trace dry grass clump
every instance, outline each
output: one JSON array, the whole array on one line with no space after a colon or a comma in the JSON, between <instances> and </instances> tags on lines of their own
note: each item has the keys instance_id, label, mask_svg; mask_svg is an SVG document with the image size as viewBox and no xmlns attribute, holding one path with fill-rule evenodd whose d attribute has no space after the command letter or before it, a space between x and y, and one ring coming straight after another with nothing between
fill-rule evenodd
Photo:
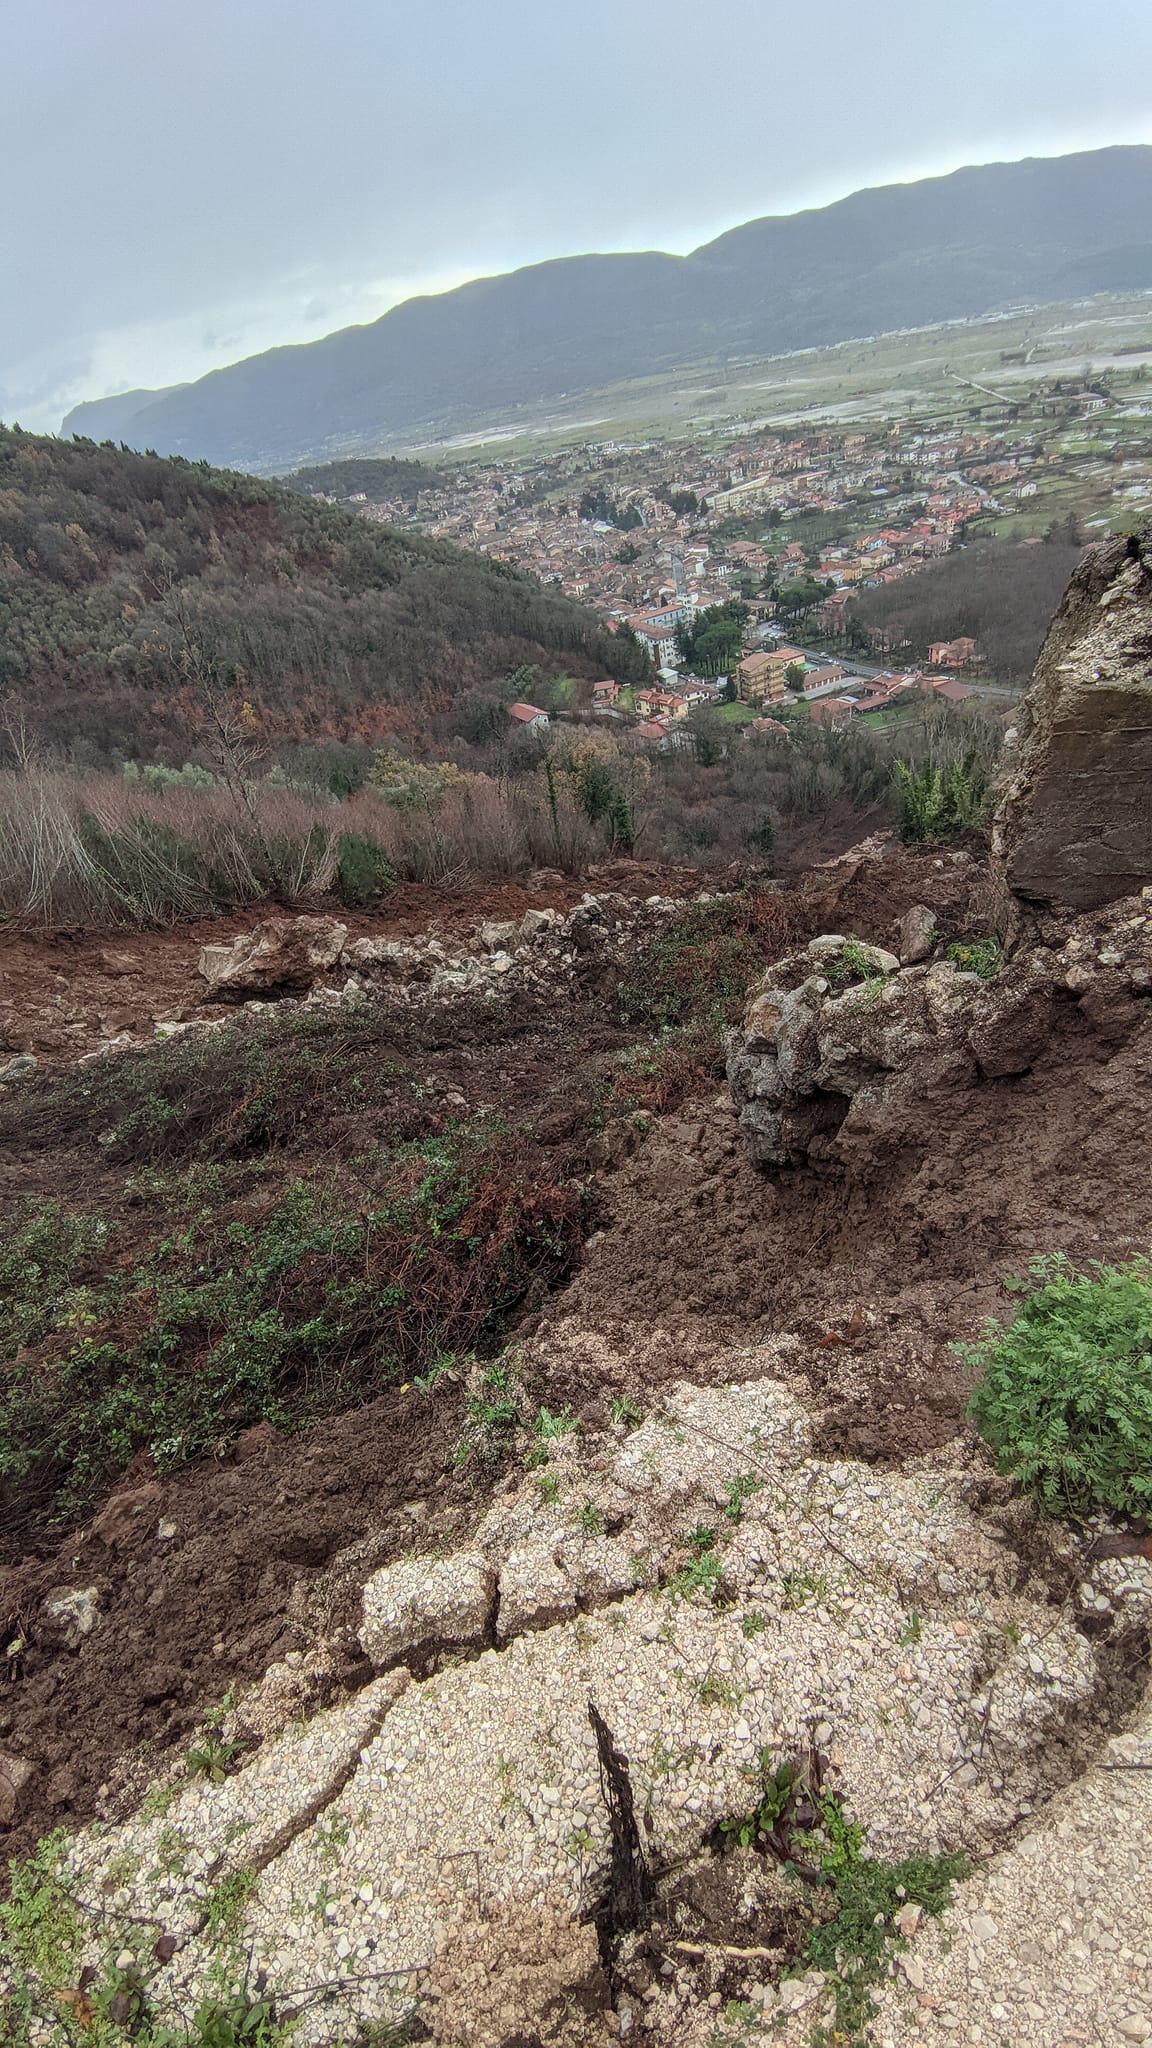
<instances>
[{"instance_id":1,"label":"dry grass clump","mask_svg":"<svg viewBox=\"0 0 1152 2048\"><path fill-rule=\"evenodd\" d=\"M461 883L473 876L504 878L544 864L578 873L603 847L566 789L550 806L542 784L470 775L430 804L396 804L369 787L341 802L308 795L267 778L240 786L148 786L114 775L33 768L0 772L0 918L54 927L149 927L269 899L296 905L332 895L347 904L372 904L396 882Z\"/></svg>"},{"instance_id":2,"label":"dry grass clump","mask_svg":"<svg viewBox=\"0 0 1152 2048\"><path fill-rule=\"evenodd\" d=\"M615 2039L604 2017L610 2008L609 1982L601 1966L594 1927L578 1923L560 1897L550 1896L541 1902L506 1900L482 1918L474 1912L451 1928L429 1970L429 2023L433 2040L442 2048L507 2048L529 2042L541 2048L606 2048Z\"/></svg>"}]
</instances>

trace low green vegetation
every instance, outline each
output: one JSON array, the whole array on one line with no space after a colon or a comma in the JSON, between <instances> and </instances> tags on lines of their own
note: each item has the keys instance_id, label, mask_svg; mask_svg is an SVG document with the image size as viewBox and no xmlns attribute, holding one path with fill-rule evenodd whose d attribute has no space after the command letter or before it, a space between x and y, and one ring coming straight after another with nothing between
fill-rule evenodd
<instances>
[{"instance_id":1,"label":"low green vegetation","mask_svg":"<svg viewBox=\"0 0 1152 2048\"><path fill-rule=\"evenodd\" d=\"M1142 1254L1116 1266L1093 1262L1085 1273L1076 1272L1061 1254L1034 1261L1029 1279L1012 1283L1024 1299L1008 1327L989 1322L979 1342L958 1348L978 1376L970 1404L975 1423L996 1456L999 1468L1036 1497L1048 1513L1082 1518L1100 1510L1125 1517L1146 1517L1152 1505L1152 1262Z\"/></svg>"},{"instance_id":2,"label":"low green vegetation","mask_svg":"<svg viewBox=\"0 0 1152 2048\"><path fill-rule=\"evenodd\" d=\"M576 1183L549 1177L528 1134L494 1116L450 1118L418 1138L406 1138L387 1020L369 1013L272 1021L254 1031L233 1030L39 1082L0 1104L0 1127L35 1152L75 1148L123 1175L123 1194L97 1210L61 1195L17 1209L0 1232L0 1498L13 1521L76 1517L144 1446L161 1470L209 1453L259 1419L284 1429L341 1409L418 1373L431 1387L444 1358L497 1349L511 1310L569 1270L583 1244L585 1196Z\"/></svg>"},{"instance_id":3,"label":"low green vegetation","mask_svg":"<svg viewBox=\"0 0 1152 2048\"><path fill-rule=\"evenodd\" d=\"M723 1573L722 1559L716 1546L715 1532L701 1525L688 1538L689 1549L695 1554L668 1580L666 1590L672 1601L689 1599L700 1592L713 1602L719 1597Z\"/></svg>"},{"instance_id":4,"label":"low green vegetation","mask_svg":"<svg viewBox=\"0 0 1152 2048\"><path fill-rule=\"evenodd\" d=\"M890 1954L906 1945L895 1927L895 1916L905 1904L917 1905L930 1916L938 1916L950 1904L953 1885L967 1874L968 1864L960 1855L912 1856L895 1863L865 1855L861 1825L848 1820L840 1797L823 1785L824 1759L812 1748L775 1762L769 1749L762 1750L757 1775L758 1797L749 1810L719 1823L713 1840L720 1851L734 1847L756 1850L781 1862L802 1897L805 1887L831 1889L836 1911L813 1922L793 1966L825 1971L834 2003L833 2028L817 2027L812 2048L858 2048L874 2009L868 1990L882 1977Z\"/></svg>"},{"instance_id":5,"label":"low green vegetation","mask_svg":"<svg viewBox=\"0 0 1152 2048\"><path fill-rule=\"evenodd\" d=\"M579 1431L580 1423L567 1408L554 1415L547 1407L541 1407L531 1427L531 1441L525 1461L529 1467L546 1463L552 1443Z\"/></svg>"},{"instance_id":6,"label":"low green vegetation","mask_svg":"<svg viewBox=\"0 0 1152 2048\"><path fill-rule=\"evenodd\" d=\"M706 1033L711 1044L745 1001L749 982L766 961L784 951L791 933L789 907L783 898L769 891L752 889L739 894L691 904L666 920L658 936L644 943L622 978L617 994L623 1022L659 1030L679 1026Z\"/></svg>"},{"instance_id":7,"label":"low green vegetation","mask_svg":"<svg viewBox=\"0 0 1152 2048\"><path fill-rule=\"evenodd\" d=\"M202 1777L214 1784L223 1783L230 1767L243 1753L243 1745L223 1738L218 1729L209 1728L201 1741L185 1752L185 1764L189 1777Z\"/></svg>"},{"instance_id":8,"label":"low green vegetation","mask_svg":"<svg viewBox=\"0 0 1152 2048\"><path fill-rule=\"evenodd\" d=\"M744 1474L739 1476L731 1483L728 1499L723 1511L726 1519L735 1526L740 1524L743 1518L744 1508L748 1500L756 1493L762 1482L752 1474Z\"/></svg>"},{"instance_id":9,"label":"low green vegetation","mask_svg":"<svg viewBox=\"0 0 1152 2048\"><path fill-rule=\"evenodd\" d=\"M164 2017L153 1987L177 1946L170 1936L142 1945L132 1961L111 1959L121 1943L113 1943L99 1965L81 1962L92 1931L77 1910L68 1887L64 1855L68 1840L62 1831L45 1838L31 1856L10 1866L9 1895L0 1905L0 1932L7 1979L0 1993L0 2048L26 2048L29 2041L42 2040L63 2048L122 2048L129 2040L138 2048L276 2048L289 2037L290 2023L277 2017L271 2002L241 1986L239 1967L232 1982L225 1967L220 1970L221 1983L178 2021ZM222 1881L208 1902L208 1926L221 1950L221 1963L235 1944L242 1912L254 1889L255 1877L241 1871Z\"/></svg>"},{"instance_id":10,"label":"low green vegetation","mask_svg":"<svg viewBox=\"0 0 1152 2048\"><path fill-rule=\"evenodd\" d=\"M968 1874L968 1861L961 1855L912 1856L893 1862L864 1855L861 1827L848 1821L836 1795L822 1792L817 1799L818 1821L809 1838L823 1878L834 1888L837 1906L836 1916L810 1931L804 1962L827 1973L833 1993L835 2012L833 2028L813 2043L813 2048L837 2048L840 2043L863 2043L865 2026L875 2011L868 1990L882 1977L891 1949L905 1945L894 1933L894 1917L906 1904L917 1905L931 1917L939 1917L951 1903L953 1885Z\"/></svg>"},{"instance_id":11,"label":"low green vegetation","mask_svg":"<svg viewBox=\"0 0 1152 2048\"><path fill-rule=\"evenodd\" d=\"M972 973L985 980L995 979L1001 965L1002 951L999 939L994 934L948 945L944 956L966 972Z\"/></svg>"}]
</instances>

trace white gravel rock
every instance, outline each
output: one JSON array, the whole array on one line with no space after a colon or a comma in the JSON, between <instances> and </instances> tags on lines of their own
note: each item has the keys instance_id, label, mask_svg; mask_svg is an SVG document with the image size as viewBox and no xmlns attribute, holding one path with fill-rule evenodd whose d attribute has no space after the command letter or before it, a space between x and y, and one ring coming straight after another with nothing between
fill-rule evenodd
<instances>
[{"instance_id":1,"label":"white gravel rock","mask_svg":"<svg viewBox=\"0 0 1152 2048\"><path fill-rule=\"evenodd\" d=\"M486 1557L472 1550L441 1560L421 1558L390 1565L373 1574L364 1588L360 1642L377 1668L383 1668L408 1653L429 1646L480 1642L488 1626L496 1592L496 1576Z\"/></svg>"}]
</instances>

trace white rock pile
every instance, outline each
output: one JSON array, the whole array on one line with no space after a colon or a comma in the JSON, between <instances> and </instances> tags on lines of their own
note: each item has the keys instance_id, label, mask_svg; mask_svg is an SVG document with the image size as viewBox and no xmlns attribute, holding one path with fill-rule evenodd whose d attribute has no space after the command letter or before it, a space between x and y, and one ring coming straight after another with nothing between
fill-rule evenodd
<instances>
[{"instance_id":1,"label":"white rock pile","mask_svg":"<svg viewBox=\"0 0 1152 2048\"><path fill-rule=\"evenodd\" d=\"M972 1474L943 1455L897 1474L813 1455L806 1413L773 1376L794 1345L780 1341L732 1361L741 1376L725 1387L680 1386L636 1429L554 1439L544 1462L492 1505L460 1552L399 1561L371 1575L363 1591L362 1642L380 1674L349 1702L269 1740L231 1776L176 1785L168 1811L77 1836L66 1853L65 1880L82 1905L88 1959L98 1964L113 1948L148 1959L160 1934L178 1943L150 1986L157 2012L184 2013L229 1968L263 1973L280 2001L298 2011L301 2043L337 2044L363 2020L399 2017L427 1995L428 1973L463 1900L588 1903L597 1892L609 1842L587 1702L595 1701L626 1755L653 1862L691 1855L722 1816L745 1810L758 1762L814 1739L830 1756L830 1779L876 1854L995 1849L1067 1776L1070 1749L1106 1724L1105 1671L1077 1618L1098 1568L1072 1561L1068 1601L1056 1605L997 1526L972 1505ZM1129 1561L1107 1577L1112 1612L1152 1596L1151 1568ZM773 2023L821 2002L820 1983L767 1996ZM691 2018L674 1984L662 1997L670 2040ZM926 1977L959 1969L958 1955L924 1947ZM912 2039L900 2005L891 2039ZM944 1991L931 2015L949 2034Z\"/></svg>"}]
</instances>

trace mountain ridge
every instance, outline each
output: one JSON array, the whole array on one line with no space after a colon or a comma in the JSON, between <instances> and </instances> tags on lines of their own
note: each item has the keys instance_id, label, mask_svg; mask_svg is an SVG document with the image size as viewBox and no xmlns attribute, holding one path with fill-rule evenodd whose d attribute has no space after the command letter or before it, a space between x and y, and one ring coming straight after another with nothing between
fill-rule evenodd
<instances>
[{"instance_id":1,"label":"mountain ridge","mask_svg":"<svg viewBox=\"0 0 1152 2048\"><path fill-rule=\"evenodd\" d=\"M383 446L395 434L429 438L501 406L538 402L704 360L777 353L986 314L1010 306L1080 293L1152 286L1152 145L1118 145L1108 149L961 169L940 177L860 190L826 207L746 221L682 257L654 251L564 256L404 301L372 323L341 329L317 341L281 346L143 399L127 393L122 415L108 399L75 407L64 420L63 433L104 432L159 451L262 472Z\"/></svg>"}]
</instances>

